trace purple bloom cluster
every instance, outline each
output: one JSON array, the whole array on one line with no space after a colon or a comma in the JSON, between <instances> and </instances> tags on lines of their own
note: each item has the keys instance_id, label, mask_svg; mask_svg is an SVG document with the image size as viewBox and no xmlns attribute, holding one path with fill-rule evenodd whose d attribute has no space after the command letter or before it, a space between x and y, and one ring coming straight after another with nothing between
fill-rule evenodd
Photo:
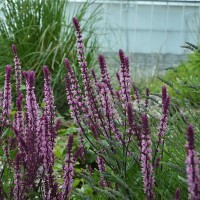
<instances>
[{"instance_id":1,"label":"purple bloom cluster","mask_svg":"<svg viewBox=\"0 0 200 200\"><path fill-rule=\"evenodd\" d=\"M104 85L104 83L98 85L102 99L102 105L104 113L104 115L106 118L105 125L106 123L105 129L109 131L105 133L108 138L111 138L111 133L115 133L115 136L117 140L121 141L122 137L115 123L115 118L113 110L113 107L110 96L109 95L109 90L105 83Z\"/></svg>"},{"instance_id":2,"label":"purple bloom cluster","mask_svg":"<svg viewBox=\"0 0 200 200\"><path fill-rule=\"evenodd\" d=\"M58 125L59 121L55 122L55 109L53 92L51 86L51 79L49 70L47 66L43 66L44 78L44 101L45 105L41 119L41 138L42 142L41 147L41 155L43 160L43 164L45 177L45 199L51 199L56 196L57 192L55 190L56 185L54 179L53 173L54 157L53 149L55 144L55 140L57 133Z\"/></svg>"},{"instance_id":3,"label":"purple bloom cluster","mask_svg":"<svg viewBox=\"0 0 200 200\"><path fill-rule=\"evenodd\" d=\"M7 65L6 68L5 79L4 84L4 88L3 101L2 98L2 93L1 96L1 104L3 104L1 108L2 108L2 112L0 118L1 116L0 127L0 138L2 134L5 127L8 127L10 123L9 118L9 117L11 110L12 99L11 86L11 77L12 69L10 65ZM9 152L9 147L11 143L9 142L10 140L7 136L6 141L7 139L6 143L3 148L4 152L6 158L8 163L10 163ZM1 144L1 139L0 142Z\"/></svg>"},{"instance_id":4,"label":"purple bloom cluster","mask_svg":"<svg viewBox=\"0 0 200 200\"><path fill-rule=\"evenodd\" d=\"M25 114L23 111L23 104L22 106L23 96L21 92L16 101L17 111L14 118L13 125L13 130L16 136L18 144L18 154L16 160L14 164L15 172L15 180L14 195L16 199L21 199L25 194L31 190L38 188L43 185L43 195L44 199L49 200L59 197L58 189L58 185L55 180L53 173L54 157L53 149L55 145L55 140L57 133L59 127L60 121L55 119L56 116L55 109L53 92L51 86L51 79L50 75L49 70L45 65L43 69L44 73L44 108L40 117L40 111L36 99L34 88L35 75L33 71L23 73L26 79L26 85ZM65 180L66 182L69 180Z\"/></svg>"},{"instance_id":5,"label":"purple bloom cluster","mask_svg":"<svg viewBox=\"0 0 200 200\"><path fill-rule=\"evenodd\" d=\"M64 183L62 189L61 200L70 199L72 190L72 186L74 173L74 159L72 153L72 148L74 135L70 135L68 139L67 152L66 157L65 164L63 168L64 174Z\"/></svg>"},{"instance_id":6,"label":"purple bloom cluster","mask_svg":"<svg viewBox=\"0 0 200 200\"><path fill-rule=\"evenodd\" d=\"M145 106L146 110L147 109L149 105L148 106L149 103L148 98L150 94L149 88L146 88L146 93Z\"/></svg>"},{"instance_id":7,"label":"purple bloom cluster","mask_svg":"<svg viewBox=\"0 0 200 200\"><path fill-rule=\"evenodd\" d=\"M19 200L20 200L24 198L23 187L24 185L22 181L21 172L21 159L22 161L21 155L22 154L18 153L16 159L14 167L15 171L14 180L14 192L13 190L14 194L14 199Z\"/></svg>"},{"instance_id":8,"label":"purple bloom cluster","mask_svg":"<svg viewBox=\"0 0 200 200\"><path fill-rule=\"evenodd\" d=\"M160 124L158 130L159 130L158 134L159 138L159 142L161 142L162 144L164 134L165 134L167 126L167 115L169 110L170 102L170 98L167 94L167 91L165 86L163 86L162 89L162 116L160 122Z\"/></svg>"},{"instance_id":9,"label":"purple bloom cluster","mask_svg":"<svg viewBox=\"0 0 200 200\"><path fill-rule=\"evenodd\" d=\"M11 109L11 102L12 98L11 89L11 75L12 69L10 65L7 65L6 68L5 80L4 84L4 88L3 103L2 109L3 109L2 115L1 128L2 129L4 129L3 128L6 124L7 122L8 124L8 117L10 113ZM1 134L2 131L0 133Z\"/></svg>"},{"instance_id":10,"label":"purple bloom cluster","mask_svg":"<svg viewBox=\"0 0 200 200\"><path fill-rule=\"evenodd\" d=\"M14 56L15 71L16 85L16 91L18 97L21 91L22 78L21 67L19 58L18 58L16 46L13 44L12 47L13 52Z\"/></svg>"},{"instance_id":11,"label":"purple bloom cluster","mask_svg":"<svg viewBox=\"0 0 200 200\"><path fill-rule=\"evenodd\" d=\"M82 98L80 89L79 85L76 80L75 76L72 70L70 63L68 59L65 59L65 63L68 73L66 77L66 90L68 103L70 107L71 113L71 117L74 119L75 123L80 125L81 121L80 116L82 108ZM83 111L85 111L84 108Z\"/></svg>"},{"instance_id":12,"label":"purple bloom cluster","mask_svg":"<svg viewBox=\"0 0 200 200\"><path fill-rule=\"evenodd\" d=\"M153 190L154 184L153 170L152 159L152 149L151 147L152 143L150 137L150 133L148 121L148 118L146 114L145 113L142 117L142 140L141 157L142 175L143 177L144 191L146 195L146 198L149 200L155 199L155 195Z\"/></svg>"},{"instance_id":13,"label":"purple bloom cluster","mask_svg":"<svg viewBox=\"0 0 200 200\"><path fill-rule=\"evenodd\" d=\"M98 168L100 173L106 172L105 163L105 159L104 161L103 157L99 156L97 156L97 160ZM100 180L99 182L102 187L106 187L107 185L106 180L105 182L103 175L102 177L101 175ZM103 155L103 150L101 152Z\"/></svg>"},{"instance_id":14,"label":"purple bloom cluster","mask_svg":"<svg viewBox=\"0 0 200 200\"><path fill-rule=\"evenodd\" d=\"M16 102L17 110L14 117L13 126L13 130L17 138L18 142L18 150L22 157L23 154L24 156L24 149L27 150L27 148L25 144L25 142L23 138L24 138L24 118L22 109L22 105L23 95L21 94L17 97Z\"/></svg>"},{"instance_id":15,"label":"purple bloom cluster","mask_svg":"<svg viewBox=\"0 0 200 200\"><path fill-rule=\"evenodd\" d=\"M163 149L164 143L164 136L166 132L167 128L168 112L169 112L170 102L170 98L167 94L167 91L165 86L163 86L162 89L162 115L160 119L160 123L158 129L158 134L157 132L158 137L157 146L155 150L155 155L154 160L155 158L157 168L159 167L159 163L161 159L162 155L160 155L156 158L158 152L162 154L161 149L161 145Z\"/></svg>"},{"instance_id":16,"label":"purple bloom cluster","mask_svg":"<svg viewBox=\"0 0 200 200\"><path fill-rule=\"evenodd\" d=\"M128 133L130 139L129 140L130 143L131 139L131 138L133 134L135 135L137 139L138 147L140 150L141 152L141 136L140 131L141 133L141 129L138 125L135 118L134 117L134 113L133 106L131 102L129 102L127 108L127 117L129 126Z\"/></svg>"},{"instance_id":17,"label":"purple bloom cluster","mask_svg":"<svg viewBox=\"0 0 200 200\"><path fill-rule=\"evenodd\" d=\"M3 94L1 90L0 91L0 109L2 109L3 105Z\"/></svg>"},{"instance_id":18,"label":"purple bloom cluster","mask_svg":"<svg viewBox=\"0 0 200 200\"><path fill-rule=\"evenodd\" d=\"M200 171L199 169L200 161L195 150L195 146L194 131L192 125L189 125L187 129L187 140L186 147L187 157L185 163L186 161L186 167L187 179L188 185L189 199L193 200L197 200L200 199Z\"/></svg>"},{"instance_id":19,"label":"purple bloom cluster","mask_svg":"<svg viewBox=\"0 0 200 200\"><path fill-rule=\"evenodd\" d=\"M87 106L87 112L85 112L88 118L89 118L95 122L97 123L99 122L100 114L99 108L98 108L96 96L94 94L93 88L91 83L90 76L88 71L86 59L84 53L84 47L82 35L80 28L80 26L78 20L75 18L73 18L73 23L76 30L77 46L77 56L79 63L80 68L84 87L84 93L85 105L85 109Z\"/></svg>"},{"instance_id":20,"label":"purple bloom cluster","mask_svg":"<svg viewBox=\"0 0 200 200\"><path fill-rule=\"evenodd\" d=\"M180 188L177 188L175 193L174 200L181 200L180 193Z\"/></svg>"},{"instance_id":21,"label":"purple bloom cluster","mask_svg":"<svg viewBox=\"0 0 200 200\"><path fill-rule=\"evenodd\" d=\"M28 72L24 71L24 75L26 79L26 103L25 107L26 111L25 116L25 123L24 138L27 148L28 146L27 151L25 151L26 172L27 181L27 185L31 186L29 187L34 187L35 183L35 180L37 176L37 172L40 164L40 158L39 156L41 148L41 141L40 124L39 111L39 107L36 101L35 90L34 92L35 73L32 71Z\"/></svg>"},{"instance_id":22,"label":"purple bloom cluster","mask_svg":"<svg viewBox=\"0 0 200 200\"><path fill-rule=\"evenodd\" d=\"M130 100L130 74L129 65L129 61L128 57L126 57L124 53L120 48L119 52L119 56L121 64L119 75L120 89L120 93L123 103L123 108L126 108L127 105L126 105Z\"/></svg>"},{"instance_id":23,"label":"purple bloom cluster","mask_svg":"<svg viewBox=\"0 0 200 200\"><path fill-rule=\"evenodd\" d=\"M24 71L23 74L26 80L26 89L25 106L23 106L23 100L24 98L22 92L16 91L18 95L16 101L17 110L14 117L13 124L13 132L15 132L18 151L15 163L14 161L15 177L15 186L13 192L15 199L22 199L26 193L37 188L43 187L43 196L45 200L50 200L59 196L58 189L58 185L55 180L53 173L54 157L53 149L55 145L55 141L60 122L62 121L55 119L56 115L55 109L53 92L51 86L51 79L48 67L44 66L43 70L44 72L44 107L41 113L37 103L35 93L35 88L34 84L35 80L35 73L32 71L28 72ZM9 115L11 104L11 89L10 85L11 67L7 65L6 72L5 85L3 102L2 106L4 110L3 114L5 119ZM17 57L16 48L13 44L13 50L15 57L15 65L19 65L19 60ZM22 77L19 74L21 69L15 73L16 79ZM19 86L22 82L18 80ZM16 67L15 70L19 70Z\"/></svg>"},{"instance_id":24,"label":"purple bloom cluster","mask_svg":"<svg viewBox=\"0 0 200 200\"><path fill-rule=\"evenodd\" d=\"M74 74L71 67L70 63L68 59L65 59L65 65L68 72L65 79L66 85L66 92L68 103L68 104L70 107L71 112L71 116L75 123L75 124L79 126L80 128L78 132L79 134L79 138L81 146L83 147L83 138L82 134L84 131L82 126L81 113L83 113L87 115L87 110L82 99L80 88L79 84L77 82Z\"/></svg>"},{"instance_id":25,"label":"purple bloom cluster","mask_svg":"<svg viewBox=\"0 0 200 200\"><path fill-rule=\"evenodd\" d=\"M109 90L109 91L113 98L114 98L114 94L110 78L107 68L106 62L104 57L101 55L99 55L98 58L99 65L101 72L101 79L100 81L106 84Z\"/></svg>"},{"instance_id":26,"label":"purple bloom cluster","mask_svg":"<svg viewBox=\"0 0 200 200\"><path fill-rule=\"evenodd\" d=\"M84 89L85 90L81 91L77 81L68 60L66 58L65 62L68 73L66 79L66 88L68 103L75 122L78 125L81 132L92 145L95 149L97 147L91 142L87 136L87 129L88 127L93 134L97 145L101 138L106 138L110 146L111 153L116 154L115 149L109 141L114 140L122 147L122 151L125 157L132 154L130 142L134 139L132 136L136 136L140 159L142 164L142 169L144 186L144 190L148 199L156 198L153 189L155 184L153 174L152 155L151 142L148 124L148 119L146 115L142 115L142 125L140 124L141 116L137 114L133 107L133 98L131 94L131 85L129 60L122 50L119 50L120 63L121 63L119 72L116 74L120 89L119 91L114 91L108 72L105 59L102 55L98 55L98 59L100 71L100 80L96 75L94 69L91 72L94 82L93 86L87 66L86 60L84 54L84 48L82 36L79 23L77 19L73 17L73 23L76 29L77 47L77 53L79 64L81 70ZM159 134L159 144L162 143L162 139L165 133L167 124L167 116L170 100L166 92L166 88L163 88L162 116L158 136ZM103 173L106 169L106 163L100 154L107 151L103 148L101 153L97 152L97 160L99 171ZM138 89L132 83L135 94L137 103L140 104L140 99ZM146 91L146 99L144 107L146 112L148 106L149 88ZM125 160L123 162L124 176L126 176L127 165ZM116 163L119 168L118 160ZM107 181L102 179L103 183Z\"/></svg>"}]
</instances>

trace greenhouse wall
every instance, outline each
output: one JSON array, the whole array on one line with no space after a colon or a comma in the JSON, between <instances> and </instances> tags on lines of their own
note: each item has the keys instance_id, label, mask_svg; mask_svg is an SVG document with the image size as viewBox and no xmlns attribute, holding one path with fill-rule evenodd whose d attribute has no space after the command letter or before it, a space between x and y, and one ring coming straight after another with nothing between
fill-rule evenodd
<instances>
[{"instance_id":1,"label":"greenhouse wall","mask_svg":"<svg viewBox=\"0 0 200 200\"><path fill-rule=\"evenodd\" d=\"M88 16L97 6L101 5L102 13L102 19L96 22L95 21L96 31L99 35L99 41L101 45L102 52L115 53L121 48L129 54L133 63L138 67L144 67L158 65L158 68L161 69L172 66L177 65L180 61L185 59L185 55L188 51L180 47L187 42L198 44L200 40L200 1L148 1L104 0L95 0L88 12ZM84 1L78 0L71 0L71 9L76 9Z\"/></svg>"}]
</instances>

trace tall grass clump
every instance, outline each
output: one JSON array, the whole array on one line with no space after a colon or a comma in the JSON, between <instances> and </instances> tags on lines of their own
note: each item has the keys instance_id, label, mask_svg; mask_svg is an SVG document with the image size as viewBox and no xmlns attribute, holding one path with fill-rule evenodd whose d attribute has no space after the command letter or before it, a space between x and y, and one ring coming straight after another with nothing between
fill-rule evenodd
<instances>
[{"instance_id":1,"label":"tall grass clump","mask_svg":"<svg viewBox=\"0 0 200 200\"><path fill-rule=\"evenodd\" d=\"M70 3L66 0L58 0L54 1L50 0L23 0L17 1L9 0L7 1L2 1L0 12L1 16L0 23L0 40L1 52L0 83L3 83L4 66L9 63L12 63L12 57L10 48L13 43L17 45L18 54L20 57L22 68L28 70L33 69L36 73L36 95L41 104L42 100L40 93L42 86L42 79L41 77L43 65L48 65L52 75L53 85L52 83L53 89L56 88L55 96L55 100L57 104L57 108L63 115L63 110L62 108L65 104L65 98L63 92L65 85L63 80L64 74L64 68L63 63L65 56L69 57L75 63L75 57L73 52L76 39L73 33L72 26L68 19L72 15L76 15L76 17L84 22L85 37L86 38L85 43L88 49L86 57L87 61L92 66L96 61L95 56L98 45L93 25L95 20L99 20L100 10L98 6L91 15L87 18L87 12L92 2L87 2L79 6L76 11L70 10Z\"/></svg>"}]
</instances>

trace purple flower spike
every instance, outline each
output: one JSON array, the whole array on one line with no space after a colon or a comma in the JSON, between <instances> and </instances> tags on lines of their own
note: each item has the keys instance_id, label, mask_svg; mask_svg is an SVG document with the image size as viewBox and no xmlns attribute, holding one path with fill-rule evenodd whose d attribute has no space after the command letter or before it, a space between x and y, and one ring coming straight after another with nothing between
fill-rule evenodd
<instances>
[{"instance_id":1,"label":"purple flower spike","mask_svg":"<svg viewBox=\"0 0 200 200\"><path fill-rule=\"evenodd\" d=\"M35 77L35 75L34 71L30 71L29 74L29 83L30 87L34 87Z\"/></svg>"},{"instance_id":2,"label":"purple flower spike","mask_svg":"<svg viewBox=\"0 0 200 200\"><path fill-rule=\"evenodd\" d=\"M94 80L95 85L99 84L98 83L98 82L95 71L93 70L95 69L91 69L91 73Z\"/></svg>"},{"instance_id":3,"label":"purple flower spike","mask_svg":"<svg viewBox=\"0 0 200 200\"><path fill-rule=\"evenodd\" d=\"M3 93L0 89L0 108L2 111L3 103Z\"/></svg>"},{"instance_id":4,"label":"purple flower spike","mask_svg":"<svg viewBox=\"0 0 200 200\"><path fill-rule=\"evenodd\" d=\"M47 66L44 66L43 69L44 75L46 79L49 79L50 74L49 70Z\"/></svg>"},{"instance_id":5,"label":"purple flower spike","mask_svg":"<svg viewBox=\"0 0 200 200\"><path fill-rule=\"evenodd\" d=\"M124 64L125 58L125 57L124 53L122 49L120 49L119 52L119 57L122 64Z\"/></svg>"},{"instance_id":6,"label":"purple flower spike","mask_svg":"<svg viewBox=\"0 0 200 200\"><path fill-rule=\"evenodd\" d=\"M7 65L6 68L6 79L10 80L12 69L13 68L9 65Z\"/></svg>"},{"instance_id":7,"label":"purple flower spike","mask_svg":"<svg viewBox=\"0 0 200 200\"><path fill-rule=\"evenodd\" d=\"M76 40L77 52L77 57L79 62L79 66L81 71L82 79L84 87L84 90L85 102L87 109L87 113L85 110L84 112L87 117L88 118L96 123L98 123L101 118L100 113L100 111L97 105L97 100L95 95L94 94L94 90L90 79L90 75L88 71L86 59L84 53L84 47L82 35L78 21L76 18L73 18L73 22L76 30L76 34L77 42Z\"/></svg>"},{"instance_id":8,"label":"purple flower spike","mask_svg":"<svg viewBox=\"0 0 200 200\"><path fill-rule=\"evenodd\" d=\"M20 153L23 158L24 154L24 150L27 150L24 140L23 141L24 135L24 118L22 110L22 103L23 97L22 93L17 97L16 102L16 104L17 110L14 117L13 126L13 132L15 133L18 143L18 151L19 149L18 153Z\"/></svg>"},{"instance_id":9,"label":"purple flower spike","mask_svg":"<svg viewBox=\"0 0 200 200\"><path fill-rule=\"evenodd\" d=\"M41 150L41 155L43 159L43 163L45 180L45 198L47 199L51 199L49 198L51 195L53 183L53 174L52 176L53 170L54 159L53 150L53 146L51 142L51 133L49 130L49 122L48 117L44 114L42 118L41 119L41 126L42 134L41 141L42 139Z\"/></svg>"},{"instance_id":10,"label":"purple flower spike","mask_svg":"<svg viewBox=\"0 0 200 200\"><path fill-rule=\"evenodd\" d=\"M149 105L149 101L148 98L150 94L149 88L146 88L146 93L145 106L146 110L147 109Z\"/></svg>"},{"instance_id":11,"label":"purple flower spike","mask_svg":"<svg viewBox=\"0 0 200 200\"><path fill-rule=\"evenodd\" d=\"M23 73L26 79L26 107L25 105L26 111L25 115L26 119L25 130L25 134L24 136L26 145L28 148L26 152L25 153L26 171L27 175L26 184L31 188L34 186L36 177L37 177L37 170L41 163L39 158L41 146L41 138L40 127L39 110L38 103L37 105L36 98L34 88L35 75L33 71L29 71L31 72L25 72Z\"/></svg>"},{"instance_id":12,"label":"purple flower spike","mask_svg":"<svg viewBox=\"0 0 200 200\"><path fill-rule=\"evenodd\" d=\"M180 193L180 188L177 188L175 193L174 200L181 200Z\"/></svg>"},{"instance_id":13,"label":"purple flower spike","mask_svg":"<svg viewBox=\"0 0 200 200\"><path fill-rule=\"evenodd\" d=\"M42 135L41 141L42 139L41 150L41 155L43 159L44 172L45 178L45 198L48 199L53 199L56 193L55 187L55 183L53 173L54 158L53 149L55 145L55 140L57 133L60 120L56 121L55 118L56 114L55 110L54 99L53 91L51 85L51 77L50 72L47 66L43 66L44 80L44 97L45 107L43 111L43 115L41 119L41 127L42 132L41 137Z\"/></svg>"},{"instance_id":14,"label":"purple flower spike","mask_svg":"<svg viewBox=\"0 0 200 200\"><path fill-rule=\"evenodd\" d=\"M23 75L27 80L28 78L28 72L27 71L23 71Z\"/></svg>"},{"instance_id":15,"label":"purple flower spike","mask_svg":"<svg viewBox=\"0 0 200 200\"><path fill-rule=\"evenodd\" d=\"M147 199L147 200L151 200L155 199L155 194L153 190L154 184L153 170L152 159L152 150L151 146L152 144L150 136L150 132L149 128L148 119L146 114L145 114L143 115L142 116L142 140L141 159L141 163L143 179L144 192L145 192Z\"/></svg>"},{"instance_id":16,"label":"purple flower spike","mask_svg":"<svg viewBox=\"0 0 200 200\"><path fill-rule=\"evenodd\" d=\"M128 57L125 56L123 51L121 50L119 50L119 55L121 64L120 68L119 77L117 77L118 81L120 84L120 90L121 96L123 103L122 105L124 109L127 107L127 103L129 102L130 98L130 74L129 65L129 61Z\"/></svg>"},{"instance_id":17,"label":"purple flower spike","mask_svg":"<svg viewBox=\"0 0 200 200\"><path fill-rule=\"evenodd\" d=\"M164 145L164 140L163 138L166 132L167 128L168 115L170 104L170 98L167 94L166 88L164 85L162 88L162 115L160 119L160 122L158 128L158 134L157 132L158 136L157 147L156 146L155 152L154 161L156 160L156 156L159 151L160 153L160 146L163 145ZM162 151L161 154L163 153ZM162 160L162 155L161 158Z\"/></svg>"},{"instance_id":18,"label":"purple flower spike","mask_svg":"<svg viewBox=\"0 0 200 200\"><path fill-rule=\"evenodd\" d=\"M72 71L70 63L68 59L66 57L65 60L64 60L66 68L69 73L72 73Z\"/></svg>"},{"instance_id":19,"label":"purple flower spike","mask_svg":"<svg viewBox=\"0 0 200 200\"><path fill-rule=\"evenodd\" d=\"M98 140L99 136L97 131L95 127L91 122L89 125L90 129L92 132L95 139Z\"/></svg>"},{"instance_id":20,"label":"purple flower spike","mask_svg":"<svg viewBox=\"0 0 200 200\"><path fill-rule=\"evenodd\" d=\"M19 136L23 137L23 134L24 122L22 108L22 102L23 98L24 98L22 94L21 94L17 97L16 102L17 112L15 114L15 119L13 123L13 129L14 131L17 135L17 137L21 137Z\"/></svg>"},{"instance_id":21,"label":"purple flower spike","mask_svg":"<svg viewBox=\"0 0 200 200\"><path fill-rule=\"evenodd\" d=\"M164 103L167 97L167 91L166 86L163 86L162 89L162 102Z\"/></svg>"},{"instance_id":22,"label":"purple flower spike","mask_svg":"<svg viewBox=\"0 0 200 200\"><path fill-rule=\"evenodd\" d=\"M110 92L113 98L114 98L113 88L112 87L110 77L108 73L107 67L105 59L102 55L99 55L98 58L99 65L101 72L101 82L105 83L108 87L109 88L109 92Z\"/></svg>"},{"instance_id":23,"label":"purple flower spike","mask_svg":"<svg viewBox=\"0 0 200 200\"><path fill-rule=\"evenodd\" d=\"M76 30L76 31L80 31L80 26L78 21L74 16L72 20L74 25L74 26Z\"/></svg>"},{"instance_id":24,"label":"purple flower spike","mask_svg":"<svg viewBox=\"0 0 200 200\"><path fill-rule=\"evenodd\" d=\"M131 104L129 101L127 108L127 114L128 122L130 127L133 128L134 124L133 126L134 121L133 110L132 102Z\"/></svg>"},{"instance_id":25,"label":"purple flower spike","mask_svg":"<svg viewBox=\"0 0 200 200\"><path fill-rule=\"evenodd\" d=\"M133 106L131 102L129 102L127 106L127 116L129 127L127 132L129 137L129 142L131 142L131 138L133 134L136 136L137 140L138 147L141 152L141 139L140 128L137 123L135 119L134 118L134 113Z\"/></svg>"},{"instance_id":26,"label":"purple flower spike","mask_svg":"<svg viewBox=\"0 0 200 200\"><path fill-rule=\"evenodd\" d=\"M11 98L12 100L11 91L11 83L10 85L11 79L11 75L12 69L10 65L7 65L6 68L5 80L4 85L4 90L3 107L3 115L2 113L3 118L1 124L2 122L2 124L1 128L2 127L4 126L8 119L7 120L9 113L10 115L11 107Z\"/></svg>"},{"instance_id":27,"label":"purple flower spike","mask_svg":"<svg viewBox=\"0 0 200 200\"><path fill-rule=\"evenodd\" d=\"M16 159L15 163L14 164L15 173L14 178L14 192L13 190L14 195L14 199L19 200L23 199L23 184L21 174L21 169L20 171L21 165L21 161L22 157L21 154L18 153Z\"/></svg>"},{"instance_id":28,"label":"purple flower spike","mask_svg":"<svg viewBox=\"0 0 200 200\"><path fill-rule=\"evenodd\" d=\"M140 104L140 97L138 88L137 88L135 83L132 83L132 85L134 92L135 98L137 103Z\"/></svg>"},{"instance_id":29,"label":"purple flower spike","mask_svg":"<svg viewBox=\"0 0 200 200\"><path fill-rule=\"evenodd\" d=\"M64 173L64 181L62 189L61 200L70 199L72 190L73 179L74 175L74 161L72 153L72 149L73 141L74 136L73 135L69 135L67 149L67 153L64 168L63 167Z\"/></svg>"},{"instance_id":30,"label":"purple flower spike","mask_svg":"<svg viewBox=\"0 0 200 200\"><path fill-rule=\"evenodd\" d=\"M13 44L12 47L13 52L14 56L17 56L17 50L15 44Z\"/></svg>"},{"instance_id":31,"label":"purple flower spike","mask_svg":"<svg viewBox=\"0 0 200 200\"><path fill-rule=\"evenodd\" d=\"M23 94L20 94L16 100L16 106L18 111L21 111L22 109L22 101L24 97Z\"/></svg>"},{"instance_id":32,"label":"purple flower spike","mask_svg":"<svg viewBox=\"0 0 200 200\"><path fill-rule=\"evenodd\" d=\"M109 90L105 83L104 85L102 82L102 84L98 84L99 90L100 90L102 105L104 113L105 118L106 116L106 120L105 122L107 130L106 129L105 133L104 133L107 138L111 138L111 133L114 133L117 140L122 142L123 144L122 137L122 136L115 123L114 124L115 119L115 115L113 103L111 100L111 96L109 94ZM109 131L109 135L108 133Z\"/></svg>"},{"instance_id":33,"label":"purple flower spike","mask_svg":"<svg viewBox=\"0 0 200 200\"><path fill-rule=\"evenodd\" d=\"M105 172L106 172L105 163L104 159L100 156L97 157L97 162L99 170L99 172L102 172L100 173ZM102 187L106 187L107 185L106 181L105 181L103 176L101 176L100 179L100 184ZM100 153L101 154L103 154L104 153L102 149Z\"/></svg>"},{"instance_id":34,"label":"purple flower spike","mask_svg":"<svg viewBox=\"0 0 200 200\"><path fill-rule=\"evenodd\" d=\"M18 97L21 91L20 88L21 87L22 79L21 67L19 58L18 58L16 46L13 44L12 47L13 52L14 56L15 72L16 88L17 95Z\"/></svg>"},{"instance_id":35,"label":"purple flower spike","mask_svg":"<svg viewBox=\"0 0 200 200\"><path fill-rule=\"evenodd\" d=\"M68 73L65 80L66 82L66 91L67 95L68 103L70 107L71 112L71 116L75 121L76 124L80 125L81 121L80 112L82 109L82 97L79 84L77 82L74 74L71 67L70 63L68 59L65 59L65 65Z\"/></svg>"},{"instance_id":36,"label":"purple flower spike","mask_svg":"<svg viewBox=\"0 0 200 200\"><path fill-rule=\"evenodd\" d=\"M56 115L55 111L54 98L53 91L51 85L51 78L49 70L47 66L45 66L43 67L44 77L44 98L45 106L44 113L47 117L48 115L48 126L50 131L51 145L53 148L56 135L55 124L54 126L55 119L55 115Z\"/></svg>"},{"instance_id":37,"label":"purple flower spike","mask_svg":"<svg viewBox=\"0 0 200 200\"><path fill-rule=\"evenodd\" d=\"M189 125L187 129L187 143L188 141L187 145L187 149L189 150L193 150L195 148L194 144L195 142L194 135L194 131L192 125Z\"/></svg>"},{"instance_id":38,"label":"purple flower spike","mask_svg":"<svg viewBox=\"0 0 200 200\"><path fill-rule=\"evenodd\" d=\"M193 200L197 200L200 199L200 172L199 168L200 162L196 150L195 152L195 148L194 131L192 125L189 125L187 129L187 140L186 147L187 157L185 163L186 163L186 167L187 179L188 185L189 199Z\"/></svg>"}]
</instances>

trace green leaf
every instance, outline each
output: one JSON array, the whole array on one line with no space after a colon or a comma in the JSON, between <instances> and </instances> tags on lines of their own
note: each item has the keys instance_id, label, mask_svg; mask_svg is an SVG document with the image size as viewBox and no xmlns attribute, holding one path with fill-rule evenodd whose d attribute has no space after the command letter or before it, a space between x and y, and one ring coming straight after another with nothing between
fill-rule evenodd
<instances>
[{"instance_id":1,"label":"green leaf","mask_svg":"<svg viewBox=\"0 0 200 200\"><path fill-rule=\"evenodd\" d=\"M81 190L84 194L89 195L89 196L93 194L93 190L90 186L86 184L87 185L83 185L83 188L82 186Z\"/></svg>"},{"instance_id":2,"label":"green leaf","mask_svg":"<svg viewBox=\"0 0 200 200\"><path fill-rule=\"evenodd\" d=\"M82 180L78 178L74 178L76 179L73 181L73 186L74 188L77 187Z\"/></svg>"},{"instance_id":3,"label":"green leaf","mask_svg":"<svg viewBox=\"0 0 200 200\"><path fill-rule=\"evenodd\" d=\"M178 176L178 180L179 178L182 182L187 183L187 180L179 175Z\"/></svg>"}]
</instances>

